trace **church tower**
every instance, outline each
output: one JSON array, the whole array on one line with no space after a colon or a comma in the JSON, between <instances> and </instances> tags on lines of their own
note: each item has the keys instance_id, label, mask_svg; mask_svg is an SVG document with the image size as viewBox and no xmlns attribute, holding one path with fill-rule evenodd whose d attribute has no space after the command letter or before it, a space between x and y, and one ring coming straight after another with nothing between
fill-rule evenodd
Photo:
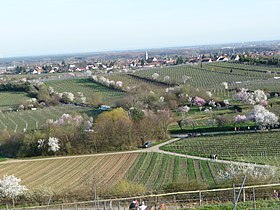
<instances>
[{"instance_id":1,"label":"church tower","mask_svg":"<svg viewBox=\"0 0 280 210\"><path fill-rule=\"evenodd\" d=\"M146 50L145 57L146 62L147 61L149 57L148 56L148 52Z\"/></svg>"}]
</instances>

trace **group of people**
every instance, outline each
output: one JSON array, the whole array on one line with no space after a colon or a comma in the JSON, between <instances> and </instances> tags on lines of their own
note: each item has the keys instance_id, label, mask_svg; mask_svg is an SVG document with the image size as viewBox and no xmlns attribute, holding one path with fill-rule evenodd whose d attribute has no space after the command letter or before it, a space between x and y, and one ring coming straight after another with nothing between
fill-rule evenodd
<instances>
[{"instance_id":1,"label":"group of people","mask_svg":"<svg viewBox=\"0 0 280 210\"><path fill-rule=\"evenodd\" d=\"M217 160L217 154L211 154L210 157L212 160Z\"/></svg>"},{"instance_id":2,"label":"group of people","mask_svg":"<svg viewBox=\"0 0 280 210\"><path fill-rule=\"evenodd\" d=\"M138 200L134 199L130 205L129 208L131 210L146 210L147 208L147 206L146 206L144 201L143 200L139 206L139 204Z\"/></svg>"}]
</instances>

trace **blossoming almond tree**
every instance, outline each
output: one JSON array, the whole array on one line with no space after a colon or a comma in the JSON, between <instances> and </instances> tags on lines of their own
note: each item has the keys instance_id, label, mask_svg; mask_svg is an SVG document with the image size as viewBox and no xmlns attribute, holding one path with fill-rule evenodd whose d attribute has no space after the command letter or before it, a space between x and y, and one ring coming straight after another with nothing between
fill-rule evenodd
<instances>
[{"instance_id":1,"label":"blossoming almond tree","mask_svg":"<svg viewBox=\"0 0 280 210\"><path fill-rule=\"evenodd\" d=\"M278 120L278 116L277 116L273 113L268 110L264 107L260 105L255 105L253 109L249 114L248 118L251 120L254 120L258 126L259 126L262 128L269 126L273 126L279 124Z\"/></svg>"},{"instance_id":2,"label":"blossoming almond tree","mask_svg":"<svg viewBox=\"0 0 280 210\"><path fill-rule=\"evenodd\" d=\"M16 197L24 193L24 191L28 190L24 185L20 185L21 179L13 175L4 175L4 176L0 181L0 195L3 197L12 199L13 203L13 207L14 205L14 204Z\"/></svg>"}]
</instances>

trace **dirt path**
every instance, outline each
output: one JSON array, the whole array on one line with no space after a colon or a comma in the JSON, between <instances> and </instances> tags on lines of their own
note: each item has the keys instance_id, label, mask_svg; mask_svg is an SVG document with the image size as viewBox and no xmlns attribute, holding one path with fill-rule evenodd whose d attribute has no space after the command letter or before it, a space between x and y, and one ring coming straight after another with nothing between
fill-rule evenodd
<instances>
[{"instance_id":1,"label":"dirt path","mask_svg":"<svg viewBox=\"0 0 280 210\"><path fill-rule=\"evenodd\" d=\"M267 165L256 164L250 163L241 162L226 160L211 160L213 159L203 157L188 155L165 151L160 149L160 147L174 142L179 140L181 139L175 138L177 139L172 139L165 142L149 148L129 151L118 152L102 153L96 154L80 155L72 156L52 157L41 158L31 159L24 159L8 160L0 162L0 166L2 164L16 163L21 162L41 161L48 160L56 160L61 159L78 158L91 157L109 155L129 154L132 153L151 152L155 152L164 154L177 156L182 157L191 158L189 159L203 160L221 163L232 164L243 166L252 166L252 165L257 167L268 168L273 166Z\"/></svg>"},{"instance_id":2,"label":"dirt path","mask_svg":"<svg viewBox=\"0 0 280 210\"><path fill-rule=\"evenodd\" d=\"M154 152L161 153L169 155L172 155L182 157L191 158L189 159L203 160L215 162L230 164L233 164L243 166L253 166L251 165L258 167L266 168L273 167L269 165L265 165L249 163L234 161L226 160L222 160L216 159L218 160L213 160L209 158L202 157L196 156L188 155L172 152L165 151L160 149L160 147L174 142L179 140L178 138L176 139L172 139L168 141L152 147L147 149L146 150L150 152Z\"/></svg>"}]
</instances>

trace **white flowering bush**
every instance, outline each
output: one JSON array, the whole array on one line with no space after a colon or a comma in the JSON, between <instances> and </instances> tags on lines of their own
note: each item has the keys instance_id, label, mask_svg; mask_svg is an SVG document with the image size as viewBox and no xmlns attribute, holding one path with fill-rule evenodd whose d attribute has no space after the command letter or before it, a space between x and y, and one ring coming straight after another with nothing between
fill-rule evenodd
<instances>
[{"instance_id":1,"label":"white flowering bush","mask_svg":"<svg viewBox=\"0 0 280 210\"><path fill-rule=\"evenodd\" d=\"M223 85L224 89L228 89L228 83L226 82L222 82L222 87Z\"/></svg>"},{"instance_id":2,"label":"white flowering bush","mask_svg":"<svg viewBox=\"0 0 280 210\"><path fill-rule=\"evenodd\" d=\"M186 105L178 108L180 112L184 113L188 113L190 111L190 107L189 107Z\"/></svg>"},{"instance_id":3,"label":"white flowering bush","mask_svg":"<svg viewBox=\"0 0 280 210\"><path fill-rule=\"evenodd\" d=\"M61 101L65 103L72 103L74 100L74 94L70 92L63 92L61 96Z\"/></svg>"},{"instance_id":4,"label":"white flowering bush","mask_svg":"<svg viewBox=\"0 0 280 210\"><path fill-rule=\"evenodd\" d=\"M211 91L206 91L206 95L210 98L212 98L213 95Z\"/></svg>"},{"instance_id":5,"label":"white flowering bush","mask_svg":"<svg viewBox=\"0 0 280 210\"><path fill-rule=\"evenodd\" d=\"M115 84L116 86L121 88L122 86L123 88L123 82L121 81L117 81Z\"/></svg>"},{"instance_id":6,"label":"white flowering bush","mask_svg":"<svg viewBox=\"0 0 280 210\"><path fill-rule=\"evenodd\" d=\"M45 140L44 139L40 139L37 141L38 145L38 149L43 148L45 145Z\"/></svg>"},{"instance_id":7,"label":"white flowering bush","mask_svg":"<svg viewBox=\"0 0 280 210\"><path fill-rule=\"evenodd\" d=\"M4 175L2 179L0 179L0 193L1 197L7 198L11 198L13 201L13 205L14 203L14 199L18 196L24 193L24 191L28 190L25 186L20 184L21 180L22 179L15 177L17 176L11 175Z\"/></svg>"},{"instance_id":8,"label":"white flowering bush","mask_svg":"<svg viewBox=\"0 0 280 210\"><path fill-rule=\"evenodd\" d=\"M59 150L60 148L59 139L54 137L49 137L48 142L49 149L47 150L54 152L60 151Z\"/></svg>"},{"instance_id":9,"label":"white flowering bush","mask_svg":"<svg viewBox=\"0 0 280 210\"><path fill-rule=\"evenodd\" d=\"M157 73L155 73L152 75L152 79L156 80L157 79L159 78L157 77L161 76Z\"/></svg>"},{"instance_id":10,"label":"white flowering bush","mask_svg":"<svg viewBox=\"0 0 280 210\"><path fill-rule=\"evenodd\" d=\"M166 82L170 81L170 76L166 75L165 77L164 75L164 81Z\"/></svg>"},{"instance_id":11,"label":"white flowering bush","mask_svg":"<svg viewBox=\"0 0 280 210\"><path fill-rule=\"evenodd\" d=\"M159 102L163 103L165 99L164 96L162 96L159 98Z\"/></svg>"},{"instance_id":12,"label":"white flowering bush","mask_svg":"<svg viewBox=\"0 0 280 210\"><path fill-rule=\"evenodd\" d=\"M86 103L86 98L82 92L78 92L77 95L78 93L78 102L83 104Z\"/></svg>"}]
</instances>

